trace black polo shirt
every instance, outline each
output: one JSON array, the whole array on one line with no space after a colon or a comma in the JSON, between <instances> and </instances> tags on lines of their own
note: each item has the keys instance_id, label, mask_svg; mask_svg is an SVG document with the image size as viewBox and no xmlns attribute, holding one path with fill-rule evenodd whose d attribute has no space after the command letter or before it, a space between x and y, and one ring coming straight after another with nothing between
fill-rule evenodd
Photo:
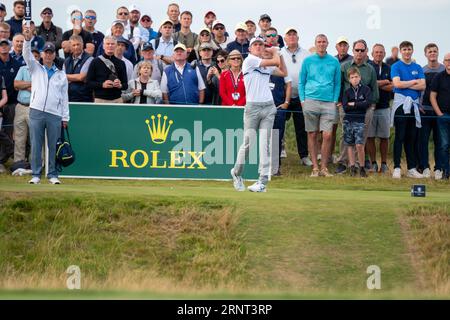
<instances>
[{"instance_id":1,"label":"black polo shirt","mask_svg":"<svg viewBox=\"0 0 450 320\"><path fill-rule=\"evenodd\" d=\"M17 96L18 92L14 88L14 80L19 70L22 65L20 62L13 58L10 53L8 59L5 63L0 59L0 76L4 77L5 85L7 90L8 98L8 104L17 103Z\"/></svg>"},{"instance_id":2,"label":"black polo shirt","mask_svg":"<svg viewBox=\"0 0 450 320\"><path fill-rule=\"evenodd\" d=\"M441 111L446 113L450 113L450 74L447 73L447 71L442 71L444 72L439 73L435 76L431 85L431 92L437 92L437 101Z\"/></svg>"},{"instance_id":3,"label":"black polo shirt","mask_svg":"<svg viewBox=\"0 0 450 320\"><path fill-rule=\"evenodd\" d=\"M383 80L388 80L392 81L391 76L391 69L389 65L383 62L381 67L370 60L370 61L367 62L375 69L378 81ZM384 109L389 108L390 104L389 104L392 96L392 92L390 92L383 90L379 88L379 100L377 104L376 105L376 109Z\"/></svg>"}]
</instances>

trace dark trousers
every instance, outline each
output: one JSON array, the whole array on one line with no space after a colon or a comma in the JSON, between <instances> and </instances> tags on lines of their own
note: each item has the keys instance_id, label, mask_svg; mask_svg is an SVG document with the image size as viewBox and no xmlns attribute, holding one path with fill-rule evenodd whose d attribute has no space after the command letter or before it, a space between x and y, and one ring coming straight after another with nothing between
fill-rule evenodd
<instances>
[{"instance_id":1,"label":"dark trousers","mask_svg":"<svg viewBox=\"0 0 450 320\"><path fill-rule=\"evenodd\" d=\"M440 142L438 129L436 115L434 111L430 110L426 110L424 114L421 115L421 120L422 128L419 129L418 148L418 158L419 162L418 164L420 169L423 170L430 167L429 160L429 139L431 135L431 131L433 133L434 151L435 166L434 170L442 170L442 165L439 160L440 160L439 155Z\"/></svg>"},{"instance_id":2,"label":"dark trousers","mask_svg":"<svg viewBox=\"0 0 450 320\"><path fill-rule=\"evenodd\" d=\"M444 172L444 177L449 179L449 163L450 141L450 113L444 113L444 115L437 118L437 124L439 133L440 141L439 155L440 163L442 164L442 168Z\"/></svg>"},{"instance_id":3,"label":"dark trousers","mask_svg":"<svg viewBox=\"0 0 450 320\"><path fill-rule=\"evenodd\" d=\"M284 136L285 130L286 117L287 111L282 109L277 109L277 113L276 113L274 122L273 129L278 130L278 139L277 144L278 142L278 158L279 164L281 167L281 153L282 147L281 149L282 144L282 140ZM274 143L276 143L275 140Z\"/></svg>"},{"instance_id":4,"label":"dark trousers","mask_svg":"<svg viewBox=\"0 0 450 320\"><path fill-rule=\"evenodd\" d=\"M289 105L288 110L293 112L289 112L286 117L286 122L292 117L294 124L296 136L297 146L298 153L301 159L308 156L307 134L305 130L305 122L303 112L300 103L299 98L292 98Z\"/></svg>"},{"instance_id":5,"label":"dark trousers","mask_svg":"<svg viewBox=\"0 0 450 320\"><path fill-rule=\"evenodd\" d=\"M401 158L403 146L405 151L407 163L407 168L408 170L416 168L417 162L417 156L416 152L417 148L417 137L418 137L416 125L415 118L413 114L409 115L405 115L403 110L403 106L400 106L395 113L394 125L395 129L394 150L394 168L400 168Z\"/></svg>"},{"instance_id":6,"label":"dark trousers","mask_svg":"<svg viewBox=\"0 0 450 320\"><path fill-rule=\"evenodd\" d=\"M2 123L2 127L0 129L0 164L3 164L7 162L9 158L13 156L14 152L13 132L13 128L15 111L15 104L7 104L3 107L2 114L3 119Z\"/></svg>"}]
</instances>

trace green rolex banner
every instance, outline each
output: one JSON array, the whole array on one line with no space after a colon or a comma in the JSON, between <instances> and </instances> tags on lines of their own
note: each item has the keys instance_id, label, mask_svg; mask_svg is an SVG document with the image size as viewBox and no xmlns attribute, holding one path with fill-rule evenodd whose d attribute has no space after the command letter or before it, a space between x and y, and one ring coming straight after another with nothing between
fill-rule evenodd
<instances>
[{"instance_id":1,"label":"green rolex banner","mask_svg":"<svg viewBox=\"0 0 450 320\"><path fill-rule=\"evenodd\" d=\"M71 143L76 155L76 161L70 166L62 169L61 177L92 178L147 179L230 179L230 170L234 165L238 151L243 139L243 108L212 106L162 106L123 104L96 104L70 103L71 120L69 124ZM250 150L244 173L245 179L258 179L257 146Z\"/></svg>"}]
</instances>

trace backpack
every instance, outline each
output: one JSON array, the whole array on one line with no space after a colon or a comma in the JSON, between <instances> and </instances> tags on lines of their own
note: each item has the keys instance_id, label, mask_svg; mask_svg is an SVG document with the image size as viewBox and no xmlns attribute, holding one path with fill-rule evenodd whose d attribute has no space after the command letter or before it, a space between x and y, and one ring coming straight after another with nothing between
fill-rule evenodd
<instances>
[{"instance_id":1,"label":"backpack","mask_svg":"<svg viewBox=\"0 0 450 320\"><path fill-rule=\"evenodd\" d=\"M159 37L155 39L155 43L154 50L156 51L159 46L160 42L160 39L162 38ZM173 40L173 44L175 47L178 43L178 41L177 40Z\"/></svg>"},{"instance_id":2,"label":"backpack","mask_svg":"<svg viewBox=\"0 0 450 320\"><path fill-rule=\"evenodd\" d=\"M75 160L75 154L72 148L70 143L70 139L68 129L61 126L61 137L57 140L56 149L56 163L55 161L57 171L60 172L62 171L62 167L66 167L72 164ZM64 131L66 131L68 140L65 139Z\"/></svg>"}]
</instances>

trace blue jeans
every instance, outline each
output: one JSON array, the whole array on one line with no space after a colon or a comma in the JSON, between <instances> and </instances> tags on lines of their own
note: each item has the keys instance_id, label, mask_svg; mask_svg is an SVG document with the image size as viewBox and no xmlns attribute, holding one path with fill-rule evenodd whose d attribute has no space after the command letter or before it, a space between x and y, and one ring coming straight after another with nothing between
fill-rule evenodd
<instances>
[{"instance_id":1,"label":"blue jeans","mask_svg":"<svg viewBox=\"0 0 450 320\"><path fill-rule=\"evenodd\" d=\"M432 131L433 132L434 152L435 166L434 170L442 170L442 166L440 162L439 153L440 142L437 123L436 116L435 112L431 110L425 110L425 114L421 114L421 120L422 128L419 129L418 153L419 161L419 168L423 170L430 167L429 160L429 139Z\"/></svg>"},{"instance_id":2,"label":"blue jeans","mask_svg":"<svg viewBox=\"0 0 450 320\"><path fill-rule=\"evenodd\" d=\"M62 117L34 109L30 109L30 128L31 150L31 160L32 176L40 178L42 171L42 149L45 139L45 132L47 132L48 148L48 173L47 178L57 178L58 174L55 166L56 154L56 143L61 134L61 127Z\"/></svg>"},{"instance_id":3,"label":"blue jeans","mask_svg":"<svg viewBox=\"0 0 450 320\"><path fill-rule=\"evenodd\" d=\"M450 113L444 113L444 115L437 118L437 125L439 133L440 141L439 156L442 166L444 173L444 177L449 178L449 162L450 140Z\"/></svg>"}]
</instances>

